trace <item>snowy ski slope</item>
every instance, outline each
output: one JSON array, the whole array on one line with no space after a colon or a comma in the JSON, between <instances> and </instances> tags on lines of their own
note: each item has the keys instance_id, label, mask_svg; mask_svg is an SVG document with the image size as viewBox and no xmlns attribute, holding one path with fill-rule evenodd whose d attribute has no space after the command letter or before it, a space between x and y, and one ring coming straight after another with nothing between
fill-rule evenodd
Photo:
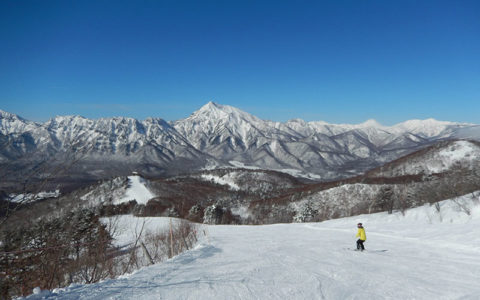
<instances>
[{"instance_id":1,"label":"snowy ski slope","mask_svg":"<svg viewBox=\"0 0 480 300\"><path fill-rule=\"evenodd\" d=\"M391 215L383 213L346 218L319 223L281 224L262 226L205 226L209 234L197 248L158 265L151 266L121 278L90 285L75 285L50 292L39 292L28 299L143 299L382 299L480 299L480 208L478 194L473 199L471 195L460 198L456 203L450 200L441 202L439 209L429 205L407 211L404 216L398 212ZM356 225L359 221L364 223L367 233L366 252L357 252L352 250L355 244Z\"/></svg>"},{"instance_id":2,"label":"snowy ski slope","mask_svg":"<svg viewBox=\"0 0 480 300\"><path fill-rule=\"evenodd\" d=\"M120 199L116 199L113 204L120 204L132 200L136 200L138 204L146 204L150 199L156 197L145 185L145 181L142 177L138 176L128 176L129 186L126 191L124 196Z\"/></svg>"}]
</instances>

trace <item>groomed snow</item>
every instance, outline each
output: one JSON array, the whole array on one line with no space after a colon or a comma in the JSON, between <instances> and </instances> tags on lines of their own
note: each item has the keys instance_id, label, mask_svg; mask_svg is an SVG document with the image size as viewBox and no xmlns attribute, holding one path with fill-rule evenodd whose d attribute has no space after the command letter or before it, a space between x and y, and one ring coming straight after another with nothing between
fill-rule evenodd
<instances>
[{"instance_id":1,"label":"groomed snow","mask_svg":"<svg viewBox=\"0 0 480 300\"><path fill-rule=\"evenodd\" d=\"M456 202L449 200L440 203L439 209L429 205L410 210L404 215L398 212L390 215L386 213L359 216L318 223L280 224L264 226L208 226L209 238L193 250L178 256L164 263L148 267L128 276L91 285L73 285L67 288L45 293L37 290L38 295L33 295L28 299L39 299L43 297L50 299L363 299L480 299L480 233L480 208L478 195L473 199L468 196L463 197ZM364 223L367 233L366 252L357 252L352 250L355 244L356 225L359 221Z\"/></svg>"},{"instance_id":2,"label":"groomed snow","mask_svg":"<svg viewBox=\"0 0 480 300\"><path fill-rule=\"evenodd\" d=\"M139 204L145 204L151 199L155 197L145 185L145 182L143 178L139 176L129 176L128 178L129 182L129 186L126 191L124 196L122 198L113 200L113 204L120 204L124 202L127 202L131 200L135 200Z\"/></svg>"}]
</instances>

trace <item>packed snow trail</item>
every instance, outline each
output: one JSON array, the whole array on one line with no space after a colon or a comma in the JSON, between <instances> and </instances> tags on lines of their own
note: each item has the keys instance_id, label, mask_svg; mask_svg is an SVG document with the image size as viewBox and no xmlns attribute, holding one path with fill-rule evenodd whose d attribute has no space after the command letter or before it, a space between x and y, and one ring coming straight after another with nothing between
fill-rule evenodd
<instances>
[{"instance_id":1,"label":"packed snow trail","mask_svg":"<svg viewBox=\"0 0 480 300\"><path fill-rule=\"evenodd\" d=\"M442 222L429 215L434 207L417 208L403 216L399 213L390 215L382 213L342 219L319 223L293 224L281 224L262 226L208 226L209 239L195 249L163 263L145 268L133 274L91 285L75 285L43 295L48 299L359 299L480 299L480 233L480 206L475 207L470 216L459 211L453 212L444 205ZM356 224L359 220L363 222L367 233L366 252L349 251L355 246ZM389 250L382 253L376 250Z\"/></svg>"},{"instance_id":2,"label":"packed snow trail","mask_svg":"<svg viewBox=\"0 0 480 300\"><path fill-rule=\"evenodd\" d=\"M116 199L113 204L119 204L133 200L135 200L139 204L146 204L150 199L156 197L145 185L145 181L142 177L138 176L128 176L129 185L126 191L124 196L120 199Z\"/></svg>"}]
</instances>

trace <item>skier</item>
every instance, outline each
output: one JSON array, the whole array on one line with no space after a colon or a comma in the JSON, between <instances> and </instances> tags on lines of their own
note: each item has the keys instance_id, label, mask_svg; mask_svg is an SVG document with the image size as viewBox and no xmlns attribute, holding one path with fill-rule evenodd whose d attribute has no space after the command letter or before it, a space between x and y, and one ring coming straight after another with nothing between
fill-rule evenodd
<instances>
[{"instance_id":1,"label":"skier","mask_svg":"<svg viewBox=\"0 0 480 300\"><path fill-rule=\"evenodd\" d=\"M363 227L362 223L359 223L357 224L358 230L356 237L360 237L359 238L357 241L357 250L361 250L361 251L365 250L365 248L363 244L366 240L366 235L365 230Z\"/></svg>"}]
</instances>

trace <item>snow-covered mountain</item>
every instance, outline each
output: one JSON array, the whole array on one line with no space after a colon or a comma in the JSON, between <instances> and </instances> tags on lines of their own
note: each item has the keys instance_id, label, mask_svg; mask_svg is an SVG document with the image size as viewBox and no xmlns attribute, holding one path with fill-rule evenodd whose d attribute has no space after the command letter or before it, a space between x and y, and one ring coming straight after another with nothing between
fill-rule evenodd
<instances>
[{"instance_id":1,"label":"snow-covered mountain","mask_svg":"<svg viewBox=\"0 0 480 300\"><path fill-rule=\"evenodd\" d=\"M62 164L66 161L71 172L90 177L96 177L101 178L113 175L125 175L136 169L141 169L146 173L154 173L159 174L168 168L180 170L191 167L199 168L205 165L204 161L207 156L193 147L172 127L162 119L149 118L141 122L131 118L104 118L96 120L92 120L77 116L56 117L42 124L30 122L11 114L0 111L0 162L16 166L4 169L21 169L17 166L31 166L44 161L55 167Z\"/></svg>"},{"instance_id":2,"label":"snow-covered mountain","mask_svg":"<svg viewBox=\"0 0 480 300\"><path fill-rule=\"evenodd\" d=\"M283 123L263 120L234 107L210 102L187 118L171 122L156 118L149 118L143 121L123 117L92 120L77 116L56 117L44 123L31 122L13 114L0 111L0 162L5 170L26 169L44 161L61 163L66 160L76 162L70 167L75 174L99 178L115 175L125 175L139 168L143 173L153 175L184 172L200 169L242 165L248 167L281 170L297 170L305 174L312 174L324 180L357 174L442 140L464 138L480 140L479 125L437 121L432 119L408 121L389 127L372 120L357 125L343 124L330 124L323 122L307 122L297 119Z\"/></svg>"}]
</instances>

